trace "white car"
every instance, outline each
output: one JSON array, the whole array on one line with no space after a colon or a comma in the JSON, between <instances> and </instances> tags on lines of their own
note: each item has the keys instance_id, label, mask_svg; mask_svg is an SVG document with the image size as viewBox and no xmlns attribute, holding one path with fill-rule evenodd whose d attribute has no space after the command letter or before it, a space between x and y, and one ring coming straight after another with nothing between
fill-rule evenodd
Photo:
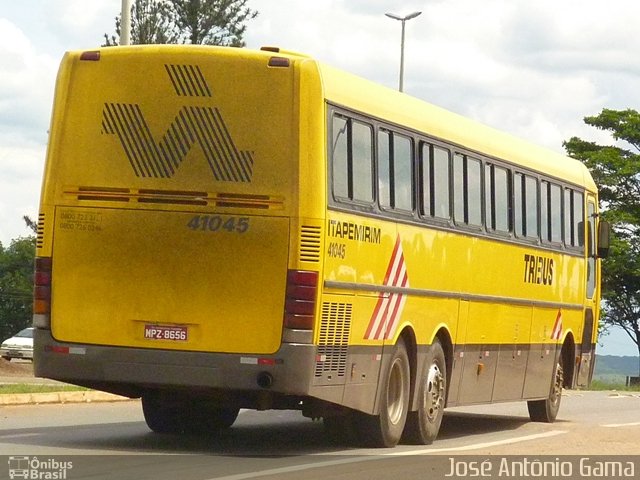
<instances>
[{"instance_id":1,"label":"white car","mask_svg":"<svg viewBox=\"0 0 640 480\"><path fill-rule=\"evenodd\" d=\"M22 330L10 338L2 342L0 349L0 357L9 361L13 358L33 359L33 328L29 327Z\"/></svg>"}]
</instances>

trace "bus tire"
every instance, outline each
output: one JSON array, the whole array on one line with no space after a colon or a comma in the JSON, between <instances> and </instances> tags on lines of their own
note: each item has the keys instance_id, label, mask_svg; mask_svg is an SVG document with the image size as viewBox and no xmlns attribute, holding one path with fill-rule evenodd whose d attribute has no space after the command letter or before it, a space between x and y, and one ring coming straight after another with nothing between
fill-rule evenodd
<instances>
[{"instance_id":1,"label":"bus tire","mask_svg":"<svg viewBox=\"0 0 640 480\"><path fill-rule=\"evenodd\" d=\"M239 413L239 408L229 407L222 407L209 405L204 402L196 402L195 405L191 406L189 412L186 417L184 428L185 432L190 434L203 435L214 433L217 431L230 428L236 420Z\"/></svg>"},{"instance_id":2,"label":"bus tire","mask_svg":"<svg viewBox=\"0 0 640 480\"><path fill-rule=\"evenodd\" d=\"M404 429L409 406L410 378L410 369L408 356L404 342L401 338L394 348L393 354L382 385L382 393L380 397L380 415L368 415L360 412L354 415L355 430L359 440L366 446L375 447L393 447L399 442Z\"/></svg>"},{"instance_id":3,"label":"bus tire","mask_svg":"<svg viewBox=\"0 0 640 480\"><path fill-rule=\"evenodd\" d=\"M408 443L430 445L436 438L442 422L445 405L447 388L447 376L445 354L440 342L437 338L430 348L426 360L427 367L425 376L419 382L418 399L419 403L417 411L409 412L405 429L404 438Z\"/></svg>"},{"instance_id":4,"label":"bus tire","mask_svg":"<svg viewBox=\"0 0 640 480\"><path fill-rule=\"evenodd\" d=\"M142 407L145 421L148 427L155 433L170 434L183 433L184 429L183 415L178 405L172 402L166 402L158 393L147 393L142 396Z\"/></svg>"},{"instance_id":5,"label":"bus tire","mask_svg":"<svg viewBox=\"0 0 640 480\"><path fill-rule=\"evenodd\" d=\"M562 390L564 381L563 370L562 355L556 365L556 369L553 382L548 399L527 401L530 420L536 422L551 423L555 421L559 410L562 396Z\"/></svg>"},{"instance_id":6,"label":"bus tire","mask_svg":"<svg viewBox=\"0 0 640 480\"><path fill-rule=\"evenodd\" d=\"M171 434L183 434L206 435L232 426L239 413L239 408L231 407L221 407L202 400L183 398L171 398L155 393L149 393L142 396L142 404L145 421L150 429L156 433Z\"/></svg>"}]
</instances>

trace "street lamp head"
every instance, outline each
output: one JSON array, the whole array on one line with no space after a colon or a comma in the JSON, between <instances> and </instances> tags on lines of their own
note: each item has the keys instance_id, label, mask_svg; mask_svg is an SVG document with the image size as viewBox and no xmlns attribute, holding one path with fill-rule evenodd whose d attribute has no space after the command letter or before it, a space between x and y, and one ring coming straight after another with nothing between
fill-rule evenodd
<instances>
[{"instance_id":1,"label":"street lamp head","mask_svg":"<svg viewBox=\"0 0 640 480\"><path fill-rule=\"evenodd\" d=\"M385 13L386 16L393 19L401 21L403 20L403 18L399 16L392 13Z\"/></svg>"},{"instance_id":2,"label":"street lamp head","mask_svg":"<svg viewBox=\"0 0 640 480\"><path fill-rule=\"evenodd\" d=\"M418 16L422 13L421 11L417 11L407 15L403 17L400 16L392 13L385 13L386 16L393 19L400 21L404 21L412 19Z\"/></svg>"}]
</instances>

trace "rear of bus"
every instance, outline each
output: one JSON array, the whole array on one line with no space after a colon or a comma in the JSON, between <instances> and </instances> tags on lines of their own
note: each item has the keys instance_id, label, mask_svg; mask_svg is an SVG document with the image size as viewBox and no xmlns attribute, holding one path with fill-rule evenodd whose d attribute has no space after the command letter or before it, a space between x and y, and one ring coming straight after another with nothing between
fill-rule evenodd
<instances>
[{"instance_id":1,"label":"rear of bus","mask_svg":"<svg viewBox=\"0 0 640 480\"><path fill-rule=\"evenodd\" d=\"M62 62L57 85L38 226L34 314L36 375L135 397L156 394L212 396L227 404L255 408L279 407L274 402L298 402L297 397L307 393L315 359L312 334L317 294L324 188L308 192L308 184L324 185L324 168L306 160L307 156L320 158L323 138L314 139L323 121L320 89L313 62L302 57L218 47L139 46L68 53ZM298 119L302 103L306 109L319 108L317 118Z\"/></svg>"}]
</instances>

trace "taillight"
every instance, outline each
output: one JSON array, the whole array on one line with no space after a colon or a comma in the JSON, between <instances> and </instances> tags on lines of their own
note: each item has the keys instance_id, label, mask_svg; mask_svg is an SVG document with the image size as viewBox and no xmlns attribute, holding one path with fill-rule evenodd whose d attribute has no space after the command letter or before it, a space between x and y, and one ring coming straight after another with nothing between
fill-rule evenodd
<instances>
[{"instance_id":1,"label":"taillight","mask_svg":"<svg viewBox=\"0 0 640 480\"><path fill-rule=\"evenodd\" d=\"M82 61L99 61L100 59L100 51L85 51L81 54L80 59Z\"/></svg>"},{"instance_id":2,"label":"taillight","mask_svg":"<svg viewBox=\"0 0 640 480\"><path fill-rule=\"evenodd\" d=\"M52 261L52 257L37 257L35 260L34 285L34 303L33 307L34 319L34 326L41 327L48 327L49 320L49 316L51 309L51 287Z\"/></svg>"},{"instance_id":3,"label":"taillight","mask_svg":"<svg viewBox=\"0 0 640 480\"><path fill-rule=\"evenodd\" d=\"M285 306L284 319L284 327L294 329L304 329L309 330L313 329L315 314L318 280L318 272L311 271L289 270L287 276L287 282Z\"/></svg>"}]
</instances>

